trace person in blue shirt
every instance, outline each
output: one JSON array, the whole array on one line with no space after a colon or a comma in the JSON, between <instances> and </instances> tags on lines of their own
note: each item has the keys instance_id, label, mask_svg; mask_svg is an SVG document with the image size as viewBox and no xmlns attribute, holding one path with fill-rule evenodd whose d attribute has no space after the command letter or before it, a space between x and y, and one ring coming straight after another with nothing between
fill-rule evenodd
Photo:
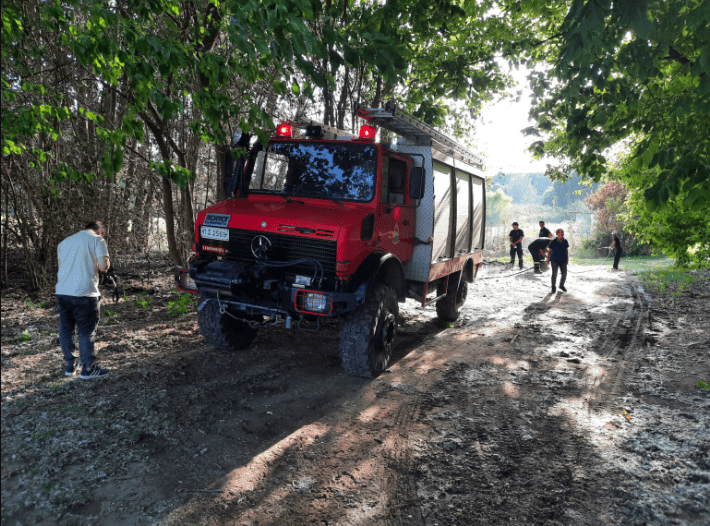
<instances>
[{"instance_id":1,"label":"person in blue shirt","mask_svg":"<svg viewBox=\"0 0 710 526\"><path fill-rule=\"evenodd\" d=\"M552 285L552 293L556 292L556 281L559 268L561 275L559 286L561 291L566 292L567 290L564 286L566 278L569 259L569 243L564 237L564 230L559 227L556 231L556 238L550 244L548 248L547 262L552 264L552 275L551 279Z\"/></svg>"}]
</instances>

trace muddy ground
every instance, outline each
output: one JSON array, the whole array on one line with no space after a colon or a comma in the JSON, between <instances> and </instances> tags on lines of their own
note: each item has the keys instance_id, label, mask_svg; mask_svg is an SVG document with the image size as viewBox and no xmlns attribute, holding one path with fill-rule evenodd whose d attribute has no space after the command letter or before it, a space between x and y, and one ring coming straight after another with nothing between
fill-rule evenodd
<instances>
[{"instance_id":1,"label":"muddy ground","mask_svg":"<svg viewBox=\"0 0 710 526\"><path fill-rule=\"evenodd\" d=\"M2 524L115 525L489 525L710 524L710 392L695 386L700 379L710 382L708 317L710 312L710 274L678 298L650 294L630 272L610 273L609 268L571 267L567 293L549 293L549 275L515 274L496 264L486 264L470 289L464 313L452 328L438 324L433 306L421 310L412 301L400 306L404 322L391 367L377 380L347 376L339 367L336 322L325 322L318 333L288 331L282 326L262 330L251 349L235 354L206 347L197 330L193 304L186 316L167 316L167 302L175 300L167 266L153 266L152 274L141 268L124 276L125 294L118 304L105 302L98 342L101 364L111 369L109 377L88 381L64 377L57 335L58 319L49 296L28 302L21 289L2 291Z\"/></svg>"}]
</instances>

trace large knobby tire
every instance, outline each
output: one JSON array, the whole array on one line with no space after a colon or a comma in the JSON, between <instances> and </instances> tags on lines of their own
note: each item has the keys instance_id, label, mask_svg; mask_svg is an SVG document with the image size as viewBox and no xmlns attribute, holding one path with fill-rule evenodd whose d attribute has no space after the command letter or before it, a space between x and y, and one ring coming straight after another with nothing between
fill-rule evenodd
<instances>
[{"instance_id":1,"label":"large knobby tire","mask_svg":"<svg viewBox=\"0 0 710 526\"><path fill-rule=\"evenodd\" d=\"M365 302L360 308L341 319L340 326L340 342L339 347L341 362L345 371L354 375L369 377L375 377L384 371L389 361L395 342L399 317L397 298L395 291L390 287L381 283L373 286Z\"/></svg>"},{"instance_id":2,"label":"large knobby tire","mask_svg":"<svg viewBox=\"0 0 710 526\"><path fill-rule=\"evenodd\" d=\"M255 338L258 332L258 327L254 328L245 322L235 319L227 313L220 313L219 303L215 300L208 300L201 309L198 310L198 323L201 333L208 344L220 348L230 350L242 350L247 348Z\"/></svg>"},{"instance_id":3,"label":"large knobby tire","mask_svg":"<svg viewBox=\"0 0 710 526\"><path fill-rule=\"evenodd\" d=\"M458 282L458 288L454 285L459 277L455 274L450 276L449 281L449 289L445 298L436 302L436 309L438 317L443 320L449 322L455 322L459 317L462 308L466 300L468 287L468 282L462 278ZM443 289L440 293L439 294L443 293Z\"/></svg>"}]
</instances>

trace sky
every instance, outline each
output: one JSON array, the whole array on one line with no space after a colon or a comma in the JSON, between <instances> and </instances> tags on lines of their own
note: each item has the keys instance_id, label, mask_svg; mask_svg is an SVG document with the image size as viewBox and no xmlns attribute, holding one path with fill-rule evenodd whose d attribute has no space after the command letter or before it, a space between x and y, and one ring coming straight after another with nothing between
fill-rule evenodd
<instances>
[{"instance_id":1,"label":"sky","mask_svg":"<svg viewBox=\"0 0 710 526\"><path fill-rule=\"evenodd\" d=\"M532 136L523 136L521 130L535 124L528 119L532 91L528 88L526 79L527 71L517 71L512 74L519 84L517 89L523 91L517 101L513 98L497 99L485 105L482 110L481 117L476 123L476 130L472 143L477 151L483 152L485 158L486 172L488 176L494 176L500 172L507 173L521 173L544 172L548 163L552 164L551 160L535 160L531 153L527 151L527 147L539 138Z\"/></svg>"}]
</instances>

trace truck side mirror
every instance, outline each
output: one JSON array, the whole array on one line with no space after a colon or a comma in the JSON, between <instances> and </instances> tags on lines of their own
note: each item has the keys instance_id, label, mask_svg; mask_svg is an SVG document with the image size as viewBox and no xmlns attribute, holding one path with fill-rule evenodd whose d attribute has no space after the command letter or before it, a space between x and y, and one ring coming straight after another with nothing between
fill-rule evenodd
<instances>
[{"instance_id":1,"label":"truck side mirror","mask_svg":"<svg viewBox=\"0 0 710 526\"><path fill-rule=\"evenodd\" d=\"M423 199L425 192L425 172L423 167L413 167L410 171L409 198L412 199Z\"/></svg>"}]
</instances>

